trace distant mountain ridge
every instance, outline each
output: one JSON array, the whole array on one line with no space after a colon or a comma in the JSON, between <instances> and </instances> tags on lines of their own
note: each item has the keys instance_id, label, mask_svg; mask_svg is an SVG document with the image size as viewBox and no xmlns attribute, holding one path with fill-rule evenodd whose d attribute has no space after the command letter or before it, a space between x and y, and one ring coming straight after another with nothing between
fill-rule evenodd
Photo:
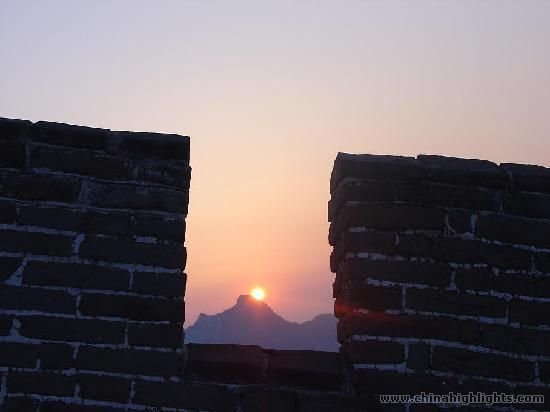
<instances>
[{"instance_id":1,"label":"distant mountain ridge","mask_svg":"<svg viewBox=\"0 0 550 412\"><path fill-rule=\"evenodd\" d=\"M196 322L185 330L185 342L190 343L223 343L260 345L264 348L279 349L301 349L336 352L339 347L336 336L336 318L331 314L321 314L308 321L302 323L290 322L284 319L273 311L265 302L258 301L248 295L241 295L234 306L220 313L213 315L200 314Z\"/></svg>"}]
</instances>

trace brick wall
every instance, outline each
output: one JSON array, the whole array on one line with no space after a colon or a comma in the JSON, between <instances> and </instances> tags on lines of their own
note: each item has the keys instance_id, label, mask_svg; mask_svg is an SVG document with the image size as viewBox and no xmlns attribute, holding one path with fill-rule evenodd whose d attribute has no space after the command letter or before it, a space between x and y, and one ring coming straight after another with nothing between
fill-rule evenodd
<instances>
[{"instance_id":1,"label":"brick wall","mask_svg":"<svg viewBox=\"0 0 550 412\"><path fill-rule=\"evenodd\" d=\"M271 411L292 412L357 410L341 357L336 354L310 351L272 351L253 346L183 344L182 333L186 276L183 272L186 260L184 239L190 177L189 156L189 138L175 135L121 132L51 123L0 119L0 411L70 412L190 410L213 411Z\"/></svg>"},{"instance_id":2,"label":"brick wall","mask_svg":"<svg viewBox=\"0 0 550 412\"><path fill-rule=\"evenodd\" d=\"M184 320L185 252L183 245L190 175L189 158L189 138L175 135L121 132L51 123L1 119L0 124L0 326L0 401L5 407L32 410L31 404L45 401L41 410L58 410L58 400L62 399L67 403L80 403L87 399L100 406L115 403L125 404L145 391L145 382L163 379L179 379L182 367L182 324ZM129 378L134 375L142 376L144 382Z\"/></svg>"},{"instance_id":3,"label":"brick wall","mask_svg":"<svg viewBox=\"0 0 550 412\"><path fill-rule=\"evenodd\" d=\"M382 393L461 392L477 391L545 395L548 409L550 398L550 170L543 167L431 156L405 157L340 154L336 158L330 184L331 196L329 204L329 240L333 248L329 265L336 276L333 286L336 314L339 318L338 337L347 360L353 369L353 382L361 397ZM541 404L529 409L543 409Z\"/></svg>"}]
</instances>

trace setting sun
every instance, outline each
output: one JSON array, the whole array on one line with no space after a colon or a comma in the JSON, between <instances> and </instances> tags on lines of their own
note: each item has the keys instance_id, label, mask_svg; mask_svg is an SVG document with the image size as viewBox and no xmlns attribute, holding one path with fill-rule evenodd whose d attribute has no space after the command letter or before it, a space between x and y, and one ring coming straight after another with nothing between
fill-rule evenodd
<instances>
[{"instance_id":1,"label":"setting sun","mask_svg":"<svg viewBox=\"0 0 550 412\"><path fill-rule=\"evenodd\" d=\"M253 289L252 289L250 293L253 298L259 301L262 301L265 297L265 291L263 288L257 287Z\"/></svg>"}]
</instances>

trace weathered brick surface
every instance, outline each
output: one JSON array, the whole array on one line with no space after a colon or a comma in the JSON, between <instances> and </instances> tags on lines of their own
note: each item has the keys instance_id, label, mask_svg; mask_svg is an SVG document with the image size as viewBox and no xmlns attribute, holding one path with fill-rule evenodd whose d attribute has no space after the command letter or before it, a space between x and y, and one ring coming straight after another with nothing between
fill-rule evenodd
<instances>
[{"instance_id":1,"label":"weathered brick surface","mask_svg":"<svg viewBox=\"0 0 550 412\"><path fill-rule=\"evenodd\" d=\"M0 193L2 197L7 197L22 200L45 201L55 201L72 203L77 201L80 191L80 180L74 177L46 174L26 174L7 172L0 169Z\"/></svg>"},{"instance_id":2,"label":"weathered brick surface","mask_svg":"<svg viewBox=\"0 0 550 412\"><path fill-rule=\"evenodd\" d=\"M66 375L60 373L46 372L25 372L9 370L7 380L7 393L19 393L72 397L75 390L75 377Z\"/></svg>"},{"instance_id":3,"label":"weathered brick surface","mask_svg":"<svg viewBox=\"0 0 550 412\"><path fill-rule=\"evenodd\" d=\"M514 359L508 357L459 349L442 347L434 348L432 364L434 369L441 370L448 370L459 373L469 374L477 376L495 377L517 381L532 381L534 378L534 363L529 361Z\"/></svg>"},{"instance_id":4,"label":"weathered brick surface","mask_svg":"<svg viewBox=\"0 0 550 412\"><path fill-rule=\"evenodd\" d=\"M9 286L3 286L0 290L0 309L10 310L31 311L35 311L64 314L74 314L76 310L76 300L74 296L64 291L52 290L37 288Z\"/></svg>"},{"instance_id":5,"label":"weathered brick surface","mask_svg":"<svg viewBox=\"0 0 550 412\"><path fill-rule=\"evenodd\" d=\"M131 346L145 346L171 348L180 348L182 344L182 323L176 323L162 324L142 322L131 322L128 325L127 337L128 335L128 344Z\"/></svg>"},{"instance_id":6,"label":"weathered brick surface","mask_svg":"<svg viewBox=\"0 0 550 412\"><path fill-rule=\"evenodd\" d=\"M261 382L263 369L264 355L260 347L255 346L237 345L224 345L188 344L188 361L186 371L189 379L210 380L221 382L246 382L257 383Z\"/></svg>"},{"instance_id":7,"label":"weathered brick surface","mask_svg":"<svg viewBox=\"0 0 550 412\"><path fill-rule=\"evenodd\" d=\"M143 272L134 272L131 291L136 293L146 295L150 295L168 297L183 297L185 294L186 280L187 276L183 273L165 273Z\"/></svg>"},{"instance_id":8,"label":"weathered brick surface","mask_svg":"<svg viewBox=\"0 0 550 412\"><path fill-rule=\"evenodd\" d=\"M81 370L100 371L115 372L129 374L159 376L178 376L181 372L182 366L182 356L178 352L167 351L127 349L116 349L88 346L81 346L78 351L76 361L77 368Z\"/></svg>"},{"instance_id":9,"label":"weathered brick surface","mask_svg":"<svg viewBox=\"0 0 550 412\"><path fill-rule=\"evenodd\" d=\"M343 380L341 361L337 353L331 353L307 351L273 351L269 353L267 375L267 379L269 383L284 385L295 385L299 387L338 390L341 388Z\"/></svg>"},{"instance_id":10,"label":"weathered brick surface","mask_svg":"<svg viewBox=\"0 0 550 412\"><path fill-rule=\"evenodd\" d=\"M73 238L71 236L33 232L5 229L7 230L0 230L0 250L7 252L25 252L37 255L64 256L71 256Z\"/></svg>"},{"instance_id":11,"label":"weathered brick surface","mask_svg":"<svg viewBox=\"0 0 550 412\"><path fill-rule=\"evenodd\" d=\"M355 368L351 374L360 397L383 393L466 392L543 393L550 390L550 337L548 312L550 308L550 188L550 169L538 166L510 164L498 165L489 161L420 155L416 159L384 156L339 154L335 161L331 182L331 198L329 202L329 241L333 248L329 265L336 276L333 286L335 313L339 318L338 337L347 360ZM538 405L522 405L522 408L539 410ZM425 410L411 405L408 410Z\"/></svg>"},{"instance_id":12,"label":"weathered brick surface","mask_svg":"<svg viewBox=\"0 0 550 412\"><path fill-rule=\"evenodd\" d=\"M81 257L95 260L124 263L130 261L137 264L152 266L157 266L174 269L183 268L186 262L186 257L185 248L180 244L173 243L167 244L161 244L137 241L132 239L88 236L81 245L79 253Z\"/></svg>"},{"instance_id":13,"label":"weathered brick surface","mask_svg":"<svg viewBox=\"0 0 550 412\"><path fill-rule=\"evenodd\" d=\"M62 151L56 148L33 147L30 153L30 166L34 168L44 168L50 170L91 176L108 179L121 180L127 180L131 178L132 174L132 165L128 160L115 157L86 151L68 150Z\"/></svg>"},{"instance_id":14,"label":"weathered brick surface","mask_svg":"<svg viewBox=\"0 0 550 412\"><path fill-rule=\"evenodd\" d=\"M57 286L84 289L101 289L115 291L125 291L129 290L130 274L129 270L124 269L95 265L91 264L85 265L74 263L45 262L41 261L29 261L25 267L22 274L22 283L28 285Z\"/></svg>"},{"instance_id":15,"label":"weathered brick surface","mask_svg":"<svg viewBox=\"0 0 550 412\"><path fill-rule=\"evenodd\" d=\"M150 133L121 132L55 123L0 120L0 411L51 412L124 412L177 410L228 411L362 411L346 381L345 358L335 353L279 351L236 345L183 345L186 250L184 246L190 173L188 137ZM428 219L418 208L407 212L419 220ZM398 345L391 345L393 356L401 356ZM356 356L369 356L369 352L358 347ZM422 171L416 160L410 169ZM356 282L362 274L348 276Z\"/></svg>"},{"instance_id":16,"label":"weathered brick surface","mask_svg":"<svg viewBox=\"0 0 550 412\"><path fill-rule=\"evenodd\" d=\"M0 409L55 411L130 410L133 377L142 376L170 377L181 380L183 376L183 333L186 254L184 244L190 174L188 138L176 135L122 132L56 123L0 119L0 268L0 372Z\"/></svg>"},{"instance_id":17,"label":"weathered brick surface","mask_svg":"<svg viewBox=\"0 0 550 412\"><path fill-rule=\"evenodd\" d=\"M239 395L225 386L207 383L180 383L166 382L138 381L135 385L135 402L143 405L152 406L162 406L175 408L201 410L226 411L231 412L236 411L239 400Z\"/></svg>"},{"instance_id":18,"label":"weathered brick surface","mask_svg":"<svg viewBox=\"0 0 550 412\"><path fill-rule=\"evenodd\" d=\"M81 314L88 316L99 317L106 317L123 318L142 321L164 321L183 322L183 305L182 300L122 295L117 295L102 293L82 293L79 307Z\"/></svg>"},{"instance_id":19,"label":"weathered brick surface","mask_svg":"<svg viewBox=\"0 0 550 412\"><path fill-rule=\"evenodd\" d=\"M122 213L88 210L84 212L78 209L72 208L50 207L38 207L34 205L25 205L20 207L19 215L17 222L22 225L40 226L47 228L65 230L86 233L99 233L109 235L131 235L131 217Z\"/></svg>"},{"instance_id":20,"label":"weathered brick surface","mask_svg":"<svg viewBox=\"0 0 550 412\"><path fill-rule=\"evenodd\" d=\"M360 364L364 363L383 364L389 364L393 363L398 364L405 360L405 348L403 345L396 342L380 341L371 340L363 341L353 340L349 343L343 345L344 350L349 356L351 362Z\"/></svg>"},{"instance_id":21,"label":"weathered brick surface","mask_svg":"<svg viewBox=\"0 0 550 412\"><path fill-rule=\"evenodd\" d=\"M100 344L123 344L125 335L125 326L124 322L118 321L111 321L95 319L87 319L59 317L35 316L18 316L17 319L21 325L19 332L24 337L54 341L75 342L95 343Z\"/></svg>"},{"instance_id":22,"label":"weathered brick surface","mask_svg":"<svg viewBox=\"0 0 550 412\"><path fill-rule=\"evenodd\" d=\"M106 401L111 401L123 404L129 403L130 397L131 381L126 378L99 375L95 374L80 374L76 377L80 388L80 396L84 399L92 399Z\"/></svg>"}]
</instances>

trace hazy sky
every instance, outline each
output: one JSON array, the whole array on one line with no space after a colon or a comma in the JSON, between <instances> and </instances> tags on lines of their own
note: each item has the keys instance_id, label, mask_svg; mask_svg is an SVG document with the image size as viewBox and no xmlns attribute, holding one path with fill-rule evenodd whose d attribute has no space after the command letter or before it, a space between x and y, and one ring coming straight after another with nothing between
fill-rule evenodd
<instances>
[{"instance_id":1,"label":"hazy sky","mask_svg":"<svg viewBox=\"0 0 550 412\"><path fill-rule=\"evenodd\" d=\"M126 130L172 132L191 136L192 177L187 237L188 259L187 324L194 321L199 312L214 313L233 305L237 296L260 284L267 289L267 302L285 318L302 321L318 313L332 311L326 208L330 170L337 151L410 155L429 153L550 165L550 1L241 1L0 0L0 116L63 122Z\"/></svg>"}]
</instances>

